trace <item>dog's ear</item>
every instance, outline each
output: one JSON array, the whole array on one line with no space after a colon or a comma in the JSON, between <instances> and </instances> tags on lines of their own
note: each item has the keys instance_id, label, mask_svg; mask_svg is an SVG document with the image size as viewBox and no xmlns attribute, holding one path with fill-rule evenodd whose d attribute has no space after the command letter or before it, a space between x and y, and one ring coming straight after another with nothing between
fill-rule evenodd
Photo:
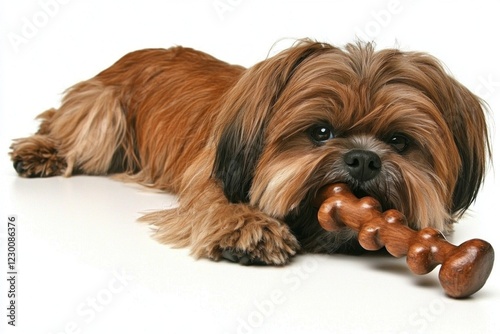
<instances>
[{"instance_id":1,"label":"dog's ear","mask_svg":"<svg viewBox=\"0 0 500 334\"><path fill-rule=\"evenodd\" d=\"M491 153L488 136L485 109L481 100L458 82L452 79L452 86L450 104L450 113L444 116L448 125L453 133L454 139L458 149L461 160L461 166L458 178L453 195L453 204L452 211L459 218L474 201L485 177L487 161L491 158Z\"/></svg>"},{"instance_id":2,"label":"dog's ear","mask_svg":"<svg viewBox=\"0 0 500 334\"><path fill-rule=\"evenodd\" d=\"M265 144L265 134L268 122L272 118L274 105L287 85L296 70L305 60L334 47L321 43L305 40L292 47L246 70L233 88L226 94L217 125L222 129L218 140L212 175L221 182L225 195L231 203L249 202L249 193L257 164Z\"/></svg>"},{"instance_id":3,"label":"dog's ear","mask_svg":"<svg viewBox=\"0 0 500 334\"><path fill-rule=\"evenodd\" d=\"M475 200L478 192L484 180L487 162L491 155L485 111L483 101L452 77L448 75L439 61L428 55L418 53L414 59L418 65L422 74L427 76L427 80L421 81L428 83L422 90L427 92L440 110L452 136L458 151L460 162L457 181L453 192L450 212L458 219ZM443 154L447 154L447 149L443 148Z\"/></svg>"}]
</instances>

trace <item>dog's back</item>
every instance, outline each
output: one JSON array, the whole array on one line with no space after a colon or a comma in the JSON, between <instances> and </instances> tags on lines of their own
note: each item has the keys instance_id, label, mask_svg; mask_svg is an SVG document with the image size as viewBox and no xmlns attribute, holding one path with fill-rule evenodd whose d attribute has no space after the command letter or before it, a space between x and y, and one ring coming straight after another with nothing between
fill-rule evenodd
<instances>
[{"instance_id":1,"label":"dog's back","mask_svg":"<svg viewBox=\"0 0 500 334\"><path fill-rule=\"evenodd\" d=\"M75 173L94 174L124 173L135 174L135 180L158 188L177 192L180 176L187 167L190 161L205 145L217 111L216 104L227 89L233 85L243 71L242 67L230 65L204 53L187 48L175 47L170 49L147 49L129 53L92 79L77 84L68 90L59 109L52 109L38 116L42 121L40 129L35 136L17 140L13 145L11 154L18 174L29 177L61 175L69 176ZM164 145L156 145L160 140Z\"/></svg>"}]
</instances>

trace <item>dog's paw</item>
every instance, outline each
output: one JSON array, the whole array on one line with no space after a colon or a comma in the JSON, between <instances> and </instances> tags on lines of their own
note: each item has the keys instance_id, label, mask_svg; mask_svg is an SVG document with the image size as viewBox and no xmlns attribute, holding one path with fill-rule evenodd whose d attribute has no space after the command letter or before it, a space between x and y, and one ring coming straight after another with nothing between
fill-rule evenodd
<instances>
[{"instance_id":1,"label":"dog's paw","mask_svg":"<svg viewBox=\"0 0 500 334\"><path fill-rule=\"evenodd\" d=\"M36 135L28 138L17 140L14 143L11 147L10 155L13 162L13 167L20 176L25 177L46 177L60 175L62 174L66 167L66 163L64 159L58 156L54 143L44 136Z\"/></svg>"},{"instance_id":2,"label":"dog's paw","mask_svg":"<svg viewBox=\"0 0 500 334\"><path fill-rule=\"evenodd\" d=\"M272 220L264 221L255 220L251 221L246 221L241 227L223 235L218 244L215 258L221 257L230 261L246 265L283 265L289 262L296 253L300 247L298 241L286 225L280 222Z\"/></svg>"},{"instance_id":3,"label":"dog's paw","mask_svg":"<svg viewBox=\"0 0 500 334\"><path fill-rule=\"evenodd\" d=\"M231 262L238 263L242 265L266 265L266 263L261 260L257 258L251 258L250 254L244 253L240 251L238 251L234 249L226 249L222 251L222 257L227 260Z\"/></svg>"}]
</instances>

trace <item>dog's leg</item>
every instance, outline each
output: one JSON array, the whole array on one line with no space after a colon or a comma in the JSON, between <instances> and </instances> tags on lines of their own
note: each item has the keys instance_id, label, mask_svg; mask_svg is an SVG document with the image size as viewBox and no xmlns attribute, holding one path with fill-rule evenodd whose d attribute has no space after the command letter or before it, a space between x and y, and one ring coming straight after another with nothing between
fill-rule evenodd
<instances>
[{"instance_id":1,"label":"dog's leg","mask_svg":"<svg viewBox=\"0 0 500 334\"><path fill-rule=\"evenodd\" d=\"M262 212L257 208L244 204L233 204L228 202L218 185L212 180L205 186L198 188L204 190L199 194L190 198L186 198L181 195L179 208L155 212L144 216L141 220L156 226L156 237L159 241L179 247L190 247L194 257L205 257L215 260L223 258L243 264L261 264L282 265L287 263L300 247L295 237L285 223Z\"/></svg>"},{"instance_id":2,"label":"dog's leg","mask_svg":"<svg viewBox=\"0 0 500 334\"><path fill-rule=\"evenodd\" d=\"M38 116L42 121L40 128L36 134L30 137L15 140L11 147L10 156L19 175L27 177L45 177L59 175L71 176L74 172L89 174L107 174L114 163L113 158L120 147L124 153L131 150L127 145L126 118L121 108L119 98L114 88L105 86L94 78L76 85L67 91L59 110L51 109Z\"/></svg>"}]
</instances>

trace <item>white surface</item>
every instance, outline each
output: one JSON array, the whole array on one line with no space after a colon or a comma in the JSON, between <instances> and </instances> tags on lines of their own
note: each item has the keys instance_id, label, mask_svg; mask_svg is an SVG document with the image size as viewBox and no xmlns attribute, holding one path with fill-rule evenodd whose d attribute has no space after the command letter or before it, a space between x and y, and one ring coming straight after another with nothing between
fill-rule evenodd
<instances>
[{"instance_id":1,"label":"white surface","mask_svg":"<svg viewBox=\"0 0 500 334\"><path fill-rule=\"evenodd\" d=\"M458 79L488 102L491 109L491 129L495 118L498 124L500 77L498 42L499 20L494 2L418 1L269 1L215 0L168 3L164 1L73 1L42 0L38 1L5 1L0 4L0 72L0 154L2 239L0 284L0 333L401 333L409 332L496 333L500 331L498 312L500 293L497 265L485 287L470 299L457 301L444 297L437 279L437 271L421 277L412 276L403 259L371 255L359 257L306 255L296 257L290 265L282 268L248 267L193 259L185 249L177 250L157 243L149 237L148 227L135 223L141 212L163 208L176 203L172 195L155 193L100 177L84 177L25 180L17 177L7 156L10 139L28 135L36 130L35 116L43 110L58 105L61 92L70 85L93 76L129 51L146 47L167 47L178 44L198 48L230 62L249 66L265 58L272 45L284 37L309 37L339 45L354 40L355 36L377 40L378 48L398 46L406 50L427 51L441 58ZM499 249L497 201L499 184L492 171L468 218L461 221L451 239L456 244L475 237L483 238ZM6 326L6 268L5 221L8 214L17 214L19 221L18 327ZM12 43L13 33L25 38L17 47ZM24 27L35 20L39 26L35 30ZM493 132L493 148L500 147Z\"/></svg>"}]
</instances>

